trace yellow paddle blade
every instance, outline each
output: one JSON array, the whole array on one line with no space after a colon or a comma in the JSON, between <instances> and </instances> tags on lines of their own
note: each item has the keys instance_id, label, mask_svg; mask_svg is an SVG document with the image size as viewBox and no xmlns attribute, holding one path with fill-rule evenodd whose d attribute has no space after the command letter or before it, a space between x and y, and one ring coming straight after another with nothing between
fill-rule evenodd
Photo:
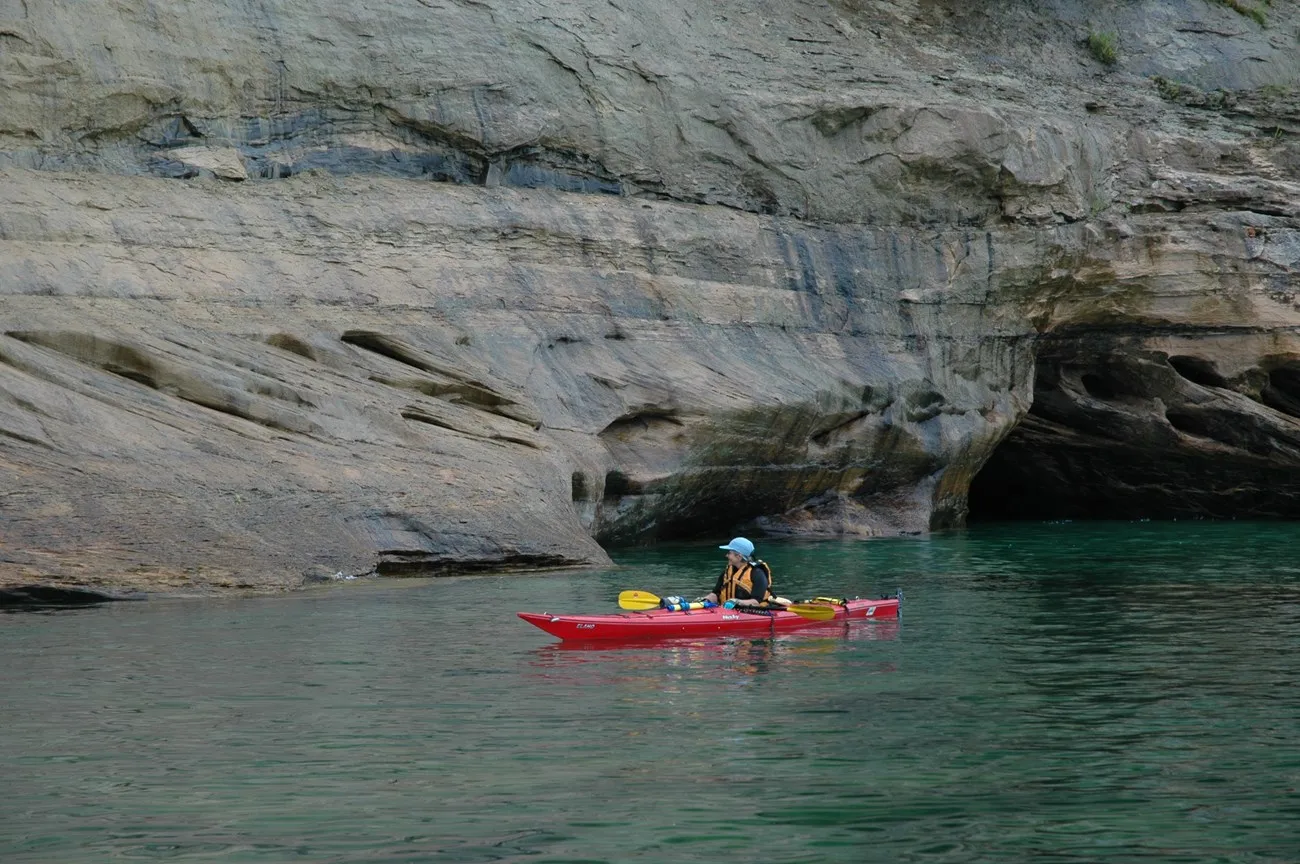
<instances>
[{"instance_id":1,"label":"yellow paddle blade","mask_svg":"<svg viewBox=\"0 0 1300 864\"><path fill-rule=\"evenodd\" d=\"M832 620L835 616L835 610L829 606L814 604L792 604L786 607L788 610L808 619L820 621Z\"/></svg>"},{"instance_id":2,"label":"yellow paddle blade","mask_svg":"<svg viewBox=\"0 0 1300 864\"><path fill-rule=\"evenodd\" d=\"M620 608L631 610L643 610L659 608L661 599L656 595L644 591L634 590L627 590L619 593L618 602Z\"/></svg>"}]
</instances>

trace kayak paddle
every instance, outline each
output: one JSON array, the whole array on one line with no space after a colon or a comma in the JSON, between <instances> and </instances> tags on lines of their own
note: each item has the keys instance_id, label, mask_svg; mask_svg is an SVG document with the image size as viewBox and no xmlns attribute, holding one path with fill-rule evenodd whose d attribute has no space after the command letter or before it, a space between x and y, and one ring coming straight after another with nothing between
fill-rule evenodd
<instances>
[{"instance_id":1,"label":"kayak paddle","mask_svg":"<svg viewBox=\"0 0 1300 864\"><path fill-rule=\"evenodd\" d=\"M835 618L836 612L832 607L818 604L807 604L797 603L788 605L784 608L806 618L813 620L822 621L831 620Z\"/></svg>"},{"instance_id":2,"label":"kayak paddle","mask_svg":"<svg viewBox=\"0 0 1300 864\"><path fill-rule=\"evenodd\" d=\"M621 608L631 610L646 610L660 607L660 598L647 592L635 590L629 590L619 593L618 604Z\"/></svg>"},{"instance_id":3,"label":"kayak paddle","mask_svg":"<svg viewBox=\"0 0 1300 864\"><path fill-rule=\"evenodd\" d=\"M659 608L661 598L648 592L636 590L627 590L619 594L618 603L620 608L639 611ZM833 619L836 613L832 607L818 604L800 604L796 603L783 607L794 613L811 620L823 621Z\"/></svg>"}]
</instances>

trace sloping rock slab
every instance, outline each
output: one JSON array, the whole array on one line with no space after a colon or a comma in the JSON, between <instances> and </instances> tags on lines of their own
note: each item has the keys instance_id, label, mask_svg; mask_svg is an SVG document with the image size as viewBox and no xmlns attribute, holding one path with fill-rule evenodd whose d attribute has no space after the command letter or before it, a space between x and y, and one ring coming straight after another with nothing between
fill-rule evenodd
<instances>
[{"instance_id":1,"label":"sloping rock slab","mask_svg":"<svg viewBox=\"0 0 1300 864\"><path fill-rule=\"evenodd\" d=\"M143 595L104 592L80 588L68 588L48 585L32 584L0 587L0 610L12 611L18 609L37 609L79 607L119 601L144 599Z\"/></svg>"}]
</instances>

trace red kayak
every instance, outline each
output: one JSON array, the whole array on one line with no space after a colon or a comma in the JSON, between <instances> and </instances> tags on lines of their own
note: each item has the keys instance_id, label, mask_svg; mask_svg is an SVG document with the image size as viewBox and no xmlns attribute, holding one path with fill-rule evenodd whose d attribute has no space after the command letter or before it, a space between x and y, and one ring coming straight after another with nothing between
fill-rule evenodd
<instances>
[{"instance_id":1,"label":"red kayak","mask_svg":"<svg viewBox=\"0 0 1300 864\"><path fill-rule=\"evenodd\" d=\"M900 596L878 599L851 599L833 605L835 616L828 621L812 620L793 612L763 610L742 612L740 608L730 609L722 607L682 611L660 609L591 615L555 615L544 613L518 612L520 618L563 640L585 641L647 639L725 635L756 635L813 627L825 627L859 619L893 619L899 617Z\"/></svg>"}]
</instances>

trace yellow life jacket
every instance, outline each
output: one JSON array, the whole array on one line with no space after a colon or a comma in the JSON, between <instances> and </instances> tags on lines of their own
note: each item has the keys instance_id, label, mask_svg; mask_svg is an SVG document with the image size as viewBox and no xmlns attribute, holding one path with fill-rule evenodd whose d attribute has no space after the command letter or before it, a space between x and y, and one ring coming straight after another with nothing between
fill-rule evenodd
<instances>
[{"instance_id":1,"label":"yellow life jacket","mask_svg":"<svg viewBox=\"0 0 1300 864\"><path fill-rule=\"evenodd\" d=\"M773 579L770 568L765 562L759 561L744 562L738 566L728 564L724 572L722 582L722 591L718 599L720 604L736 598L737 590L742 587L751 598L765 603L772 595ZM753 570L755 566L761 566L768 576L768 590L764 597L753 597Z\"/></svg>"}]
</instances>

